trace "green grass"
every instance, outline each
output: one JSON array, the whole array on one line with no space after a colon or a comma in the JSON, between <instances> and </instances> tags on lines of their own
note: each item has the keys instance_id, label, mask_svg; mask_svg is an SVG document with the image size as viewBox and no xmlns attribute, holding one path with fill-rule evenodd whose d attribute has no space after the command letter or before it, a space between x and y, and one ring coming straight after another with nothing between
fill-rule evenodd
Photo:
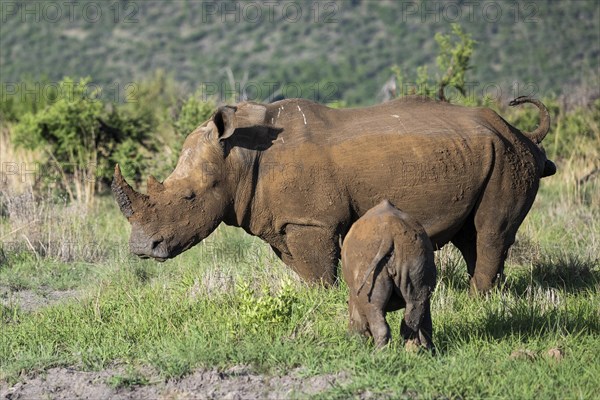
<instances>
[{"instance_id":1,"label":"green grass","mask_svg":"<svg viewBox=\"0 0 600 400\"><path fill-rule=\"evenodd\" d=\"M109 378L107 382L112 388L117 389L130 388L130 387L146 385L149 384L149 380L144 376L137 371L133 369L131 371L127 371L127 373L122 375L115 375Z\"/></svg>"},{"instance_id":2,"label":"green grass","mask_svg":"<svg viewBox=\"0 0 600 400\"><path fill-rule=\"evenodd\" d=\"M261 373L281 373L300 367L306 376L344 371L350 376L347 382L318 395L325 398L348 398L367 391L387 397L511 398L592 398L600 392L600 273L598 258L598 206L570 203L555 196L569 185L558 178L544 182L536 204L521 229L507 266L505 285L484 297L469 297L465 266L455 249L445 248L438 255L439 281L432 303L437 355L406 353L398 341L401 312L388 315L394 341L389 347L379 352L367 341L347 334L347 288L343 282L333 289L306 286L274 256L265 243L238 230L222 226L202 244L164 264L134 258L126 250L128 227L110 198L100 199L97 209L85 221L106 250L93 262L63 262L22 254L7 254L8 262L0 267L0 284L13 290L74 289L83 294L77 299L26 312L13 303L0 307L0 379L16 382L22 374L61 365L96 371L117 363L129 366L128 372L113 376L108 383L117 389L151 382L136 366L151 366L165 379L184 376L200 366L224 368L244 363ZM547 355L549 349L560 349L564 356L559 361ZM510 356L521 349L531 351L530 357Z\"/></svg>"},{"instance_id":3,"label":"green grass","mask_svg":"<svg viewBox=\"0 0 600 400\"><path fill-rule=\"evenodd\" d=\"M347 370L352 376L351 385L332 389L328 395L337 399L366 390L397 395L413 390L421 396L502 397L518 392L523 399L538 396L543 398L590 397L600 389L596 378L600 373L596 356L600 350L600 322L597 287L590 281L588 289L544 288L535 284L524 271L512 279L518 287L526 285L532 289L522 295L511 290L497 291L485 298L470 298L464 289L446 285L443 277L432 304L438 356L406 353L397 343L378 353L369 343L346 334L346 286L328 290L295 284L289 294L294 300L290 310L267 307L267 315L254 320L245 317L249 298L239 285L226 292L208 296L190 280L192 269L182 266L166 267L149 280L140 278L134 262L104 267L114 269L110 279L101 279L90 288L87 300L48 308L32 313L3 313L0 352L0 366L6 378L15 379L20 371L43 369L56 365L77 365L85 369L101 369L116 360L130 364L148 364L158 369L166 377L179 377L200 366L252 365L260 372L281 372L301 365L310 374ZM509 354L521 348L534 351L538 356L535 360L512 360ZM551 348L561 348L566 357L558 362L544 355ZM394 313L389 319L397 339L400 313ZM266 284L269 271L261 270L256 278ZM201 282L206 271L197 271L195 282ZM556 301L549 301L548 293L558 292ZM593 276L597 285L600 272L596 269ZM269 316L277 317L277 323L269 323ZM136 376L136 382L143 382L143 377Z\"/></svg>"}]
</instances>

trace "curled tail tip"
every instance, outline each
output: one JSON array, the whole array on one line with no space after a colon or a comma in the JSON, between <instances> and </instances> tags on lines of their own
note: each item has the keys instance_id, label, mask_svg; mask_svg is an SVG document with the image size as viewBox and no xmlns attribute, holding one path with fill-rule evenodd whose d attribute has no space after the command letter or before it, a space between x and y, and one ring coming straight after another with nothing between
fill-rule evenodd
<instances>
[{"instance_id":1,"label":"curled tail tip","mask_svg":"<svg viewBox=\"0 0 600 400\"><path fill-rule=\"evenodd\" d=\"M537 100L528 96L520 96L514 99L509 102L509 106L514 106L527 102L533 102L537 101Z\"/></svg>"},{"instance_id":2,"label":"curled tail tip","mask_svg":"<svg viewBox=\"0 0 600 400\"><path fill-rule=\"evenodd\" d=\"M535 143L539 145L547 134L550 128L550 116L548 110L544 104L540 100L527 96L520 96L509 102L509 106L514 106L525 103L532 103L539 109L540 113L540 122L538 127L534 131L530 132L523 131L523 133L531 139Z\"/></svg>"}]
</instances>

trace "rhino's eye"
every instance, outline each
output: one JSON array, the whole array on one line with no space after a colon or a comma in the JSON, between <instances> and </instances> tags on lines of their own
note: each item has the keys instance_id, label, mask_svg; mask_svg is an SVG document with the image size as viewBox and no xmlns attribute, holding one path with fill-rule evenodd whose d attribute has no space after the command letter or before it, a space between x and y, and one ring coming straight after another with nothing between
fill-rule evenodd
<instances>
[{"instance_id":1,"label":"rhino's eye","mask_svg":"<svg viewBox=\"0 0 600 400\"><path fill-rule=\"evenodd\" d=\"M191 200L195 198L196 194L191 190L185 193L184 192L183 198L186 200Z\"/></svg>"}]
</instances>

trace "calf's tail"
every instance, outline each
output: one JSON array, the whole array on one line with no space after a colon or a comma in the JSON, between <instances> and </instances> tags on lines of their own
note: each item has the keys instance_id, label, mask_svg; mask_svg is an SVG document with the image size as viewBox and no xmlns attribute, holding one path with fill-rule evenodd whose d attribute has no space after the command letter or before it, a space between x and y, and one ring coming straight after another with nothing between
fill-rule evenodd
<instances>
[{"instance_id":1,"label":"calf's tail","mask_svg":"<svg viewBox=\"0 0 600 400\"><path fill-rule=\"evenodd\" d=\"M361 291L365 285L369 276L373 273L373 280L371 285L371 289L368 294L370 301L370 296L375 282L376 276L375 271L378 266L383 264L382 262L385 257L392 251L393 241L384 238L381 242L377 253L373 260L372 260L368 270L365 274L363 281L359 288L357 290L356 295L358 296Z\"/></svg>"},{"instance_id":2,"label":"calf's tail","mask_svg":"<svg viewBox=\"0 0 600 400\"><path fill-rule=\"evenodd\" d=\"M535 144L540 144L547 134L550 128L550 116L548 111L544 104L540 101L536 99L526 96L520 96L509 102L509 106L514 106L525 103L532 103L539 109L540 113L540 119L539 126L535 130L531 132L527 132L523 131L523 133L531 139Z\"/></svg>"}]
</instances>

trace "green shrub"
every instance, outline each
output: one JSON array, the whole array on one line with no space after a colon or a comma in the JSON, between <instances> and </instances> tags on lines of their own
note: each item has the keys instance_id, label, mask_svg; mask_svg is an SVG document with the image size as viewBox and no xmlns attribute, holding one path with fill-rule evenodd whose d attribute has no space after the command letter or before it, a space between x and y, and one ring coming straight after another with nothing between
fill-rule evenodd
<instances>
[{"instance_id":1,"label":"green shrub","mask_svg":"<svg viewBox=\"0 0 600 400\"><path fill-rule=\"evenodd\" d=\"M47 106L35 112L26 112L15 126L12 140L15 145L30 149L42 149L48 157L39 170L53 169L58 170L61 180L58 187L67 193L71 201L77 201L84 204L91 204L96 190L98 181L108 183L112 175L112 168L115 162L123 162L126 166L125 170L130 176L139 177L146 166L144 148L152 149L149 139L156 123L152 111L142 108L127 108L115 105L109 113L104 103L96 97L100 94L97 90L88 93L89 78L84 78L77 81L67 77L58 84L60 96ZM40 174L40 184L50 184L43 181L45 174Z\"/></svg>"},{"instance_id":2,"label":"green shrub","mask_svg":"<svg viewBox=\"0 0 600 400\"><path fill-rule=\"evenodd\" d=\"M56 101L58 94L58 89L50 85L45 77L35 82L27 79L17 83L11 83L7 82L0 85L0 122L17 122L25 115L29 113L36 113ZM32 91L28 95L27 91ZM44 88L43 92L40 88Z\"/></svg>"},{"instance_id":3,"label":"green shrub","mask_svg":"<svg viewBox=\"0 0 600 400\"><path fill-rule=\"evenodd\" d=\"M48 155L48 162L59 168L62 173L62 184L68 193L71 200L77 199L87 203L91 202L95 189L94 178L96 174L99 153L98 148L104 144L101 127L99 120L103 110L103 103L93 99L97 94L96 90L88 95L86 91L86 87L90 81L88 77L77 82L69 78L64 78L59 84L61 97L47 107L39 111L26 113L15 127L13 139L15 144L31 149L40 148ZM74 189L66 175L73 176Z\"/></svg>"},{"instance_id":4,"label":"green shrub","mask_svg":"<svg viewBox=\"0 0 600 400\"><path fill-rule=\"evenodd\" d=\"M282 286L276 294L271 294L269 287L263 287L261 296L257 296L254 290L247 283L239 284L236 289L238 295L241 320L240 322L255 332L261 329L263 325L276 324L284 323L290 320L294 304L298 302L297 294L290 281L284 281Z\"/></svg>"},{"instance_id":5,"label":"green shrub","mask_svg":"<svg viewBox=\"0 0 600 400\"><path fill-rule=\"evenodd\" d=\"M112 130L113 134L107 142L107 148L103 148L102 178L109 180L112 176L114 163L119 163L126 178L131 179L139 186L148 167L149 161L157 150L156 139L153 134L156 130L158 125L158 118L147 108L119 106L113 105L112 111L108 114L106 125Z\"/></svg>"},{"instance_id":6,"label":"green shrub","mask_svg":"<svg viewBox=\"0 0 600 400\"><path fill-rule=\"evenodd\" d=\"M212 100L204 101L200 99L202 94L197 93L193 95L190 95L186 101L183 104L173 124L175 130L178 135L183 138L193 131L199 125L210 118L210 117L215 110L216 105Z\"/></svg>"}]
</instances>

